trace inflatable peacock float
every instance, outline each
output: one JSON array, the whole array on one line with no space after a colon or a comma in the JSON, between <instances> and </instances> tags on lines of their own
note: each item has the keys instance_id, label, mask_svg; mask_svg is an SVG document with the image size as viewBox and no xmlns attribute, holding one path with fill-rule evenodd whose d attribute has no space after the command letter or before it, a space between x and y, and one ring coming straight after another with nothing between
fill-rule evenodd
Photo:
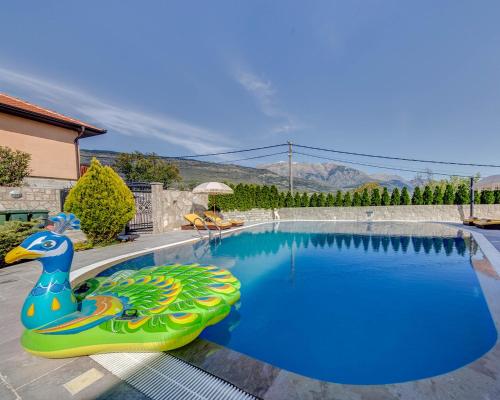
<instances>
[{"instance_id":1,"label":"inflatable peacock float","mask_svg":"<svg viewBox=\"0 0 500 400\"><path fill-rule=\"evenodd\" d=\"M26 299L22 311L21 320L26 328L21 339L22 345L30 353L51 358L71 357L103 352L138 351L165 351L185 345L195 339L205 327L217 323L228 315L231 307L240 297L240 282L228 271L212 266L174 264L133 270L120 271L109 277L99 277L88 279L72 290L69 280L69 275L74 252L72 242L62 233L69 228L79 228L79 222L74 215L62 213L50 219L54 222L53 229L33 234L6 255L5 262L10 263L23 259L39 259L43 268L42 274Z\"/></svg>"}]
</instances>

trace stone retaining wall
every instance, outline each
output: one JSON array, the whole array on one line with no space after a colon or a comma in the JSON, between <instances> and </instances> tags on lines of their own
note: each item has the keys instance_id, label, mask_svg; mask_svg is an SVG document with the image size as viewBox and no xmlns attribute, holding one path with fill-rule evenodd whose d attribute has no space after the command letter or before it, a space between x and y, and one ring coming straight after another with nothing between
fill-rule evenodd
<instances>
[{"instance_id":1,"label":"stone retaining wall","mask_svg":"<svg viewBox=\"0 0 500 400\"><path fill-rule=\"evenodd\" d=\"M151 195L152 203L153 233L159 233L178 228L187 222L183 219L183 215L194 212L202 212L207 209L208 203L208 195L194 194L190 191L170 190L163 190L162 185L154 183L152 186L152 191Z\"/></svg>"},{"instance_id":2,"label":"stone retaining wall","mask_svg":"<svg viewBox=\"0 0 500 400\"><path fill-rule=\"evenodd\" d=\"M461 222L463 218L469 216L469 205L426 205L418 206L411 205L407 206L386 206L364 207L313 207L282 208L277 211L281 219L286 220L294 219L317 220L336 220L359 221L417 221L454 222ZM273 210L257 209L246 211L241 211L223 212L224 218L240 218L250 222L273 220ZM475 217L488 218L500 219L500 204L493 205L475 205Z\"/></svg>"},{"instance_id":3,"label":"stone retaining wall","mask_svg":"<svg viewBox=\"0 0 500 400\"><path fill-rule=\"evenodd\" d=\"M23 187L0 187L0 211L7 210L47 210L52 214L54 214L61 211L60 202L60 190L49 188ZM22 197L15 198L18 193Z\"/></svg>"}]
</instances>

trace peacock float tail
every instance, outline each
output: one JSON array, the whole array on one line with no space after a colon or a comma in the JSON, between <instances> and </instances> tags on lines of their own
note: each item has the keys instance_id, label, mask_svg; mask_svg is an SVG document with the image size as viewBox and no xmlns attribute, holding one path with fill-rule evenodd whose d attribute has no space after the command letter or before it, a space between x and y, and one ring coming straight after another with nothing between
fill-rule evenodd
<instances>
[{"instance_id":1,"label":"peacock float tail","mask_svg":"<svg viewBox=\"0 0 500 400\"><path fill-rule=\"evenodd\" d=\"M55 220L55 230L39 232L29 237L18 247L7 254L5 262L13 262L24 258L39 259L43 268L42 275L28 296L23 307L21 319L26 328L21 339L23 347L30 352L44 357L59 358L115 351L165 351L185 345L195 339L205 327L217 323L228 315L231 307L240 297L240 283L229 271L210 266L177 264L146 268L135 271L128 270L118 272L109 277L100 277L88 279L72 291L68 281L73 253L71 241L61 233L69 226L77 226L77 220L71 215L60 214Z\"/></svg>"}]
</instances>

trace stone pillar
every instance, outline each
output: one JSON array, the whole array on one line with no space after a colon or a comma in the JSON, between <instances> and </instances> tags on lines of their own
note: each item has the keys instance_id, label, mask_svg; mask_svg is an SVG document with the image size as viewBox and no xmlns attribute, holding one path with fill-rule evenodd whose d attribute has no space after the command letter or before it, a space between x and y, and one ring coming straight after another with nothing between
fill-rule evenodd
<instances>
[{"instance_id":1,"label":"stone pillar","mask_svg":"<svg viewBox=\"0 0 500 400\"><path fill-rule=\"evenodd\" d=\"M160 233L164 232L164 227L163 204L163 183L153 182L151 184L151 201L152 215L153 229L153 233Z\"/></svg>"}]
</instances>

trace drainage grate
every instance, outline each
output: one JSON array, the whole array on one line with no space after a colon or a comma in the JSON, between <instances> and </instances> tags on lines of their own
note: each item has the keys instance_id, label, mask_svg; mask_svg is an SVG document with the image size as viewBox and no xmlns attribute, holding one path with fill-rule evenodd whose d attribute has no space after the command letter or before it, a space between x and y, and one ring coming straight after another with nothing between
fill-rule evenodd
<instances>
[{"instance_id":1,"label":"drainage grate","mask_svg":"<svg viewBox=\"0 0 500 400\"><path fill-rule=\"evenodd\" d=\"M91 358L115 375L131 385L136 389L154 400L173 399L177 400L186 399L209 400L213 399L250 400L255 400L256 398L227 382L185 362L165 353L109 353L92 355Z\"/></svg>"}]
</instances>

